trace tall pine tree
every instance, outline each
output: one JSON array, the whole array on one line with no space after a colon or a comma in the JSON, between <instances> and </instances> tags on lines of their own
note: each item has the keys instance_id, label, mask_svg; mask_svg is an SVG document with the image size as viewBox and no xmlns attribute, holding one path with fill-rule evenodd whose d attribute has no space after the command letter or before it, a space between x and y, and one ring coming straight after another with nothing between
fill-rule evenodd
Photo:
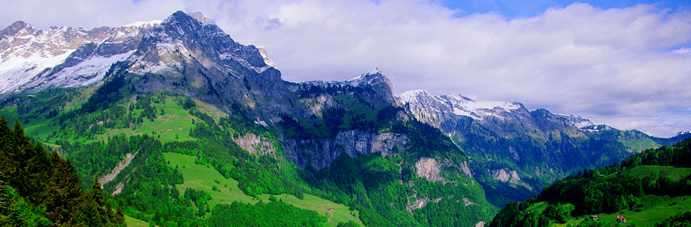
<instances>
[{"instance_id":1,"label":"tall pine tree","mask_svg":"<svg viewBox=\"0 0 691 227\"><path fill-rule=\"evenodd\" d=\"M69 160L64 160L54 151L50 158L52 165L52 174L49 179L48 184L46 187L47 197L45 203L47 210L48 210L46 216L55 222L55 224L69 223L74 217L75 212L74 209L80 203L81 195L80 180L75 170Z\"/></svg>"}]
</instances>

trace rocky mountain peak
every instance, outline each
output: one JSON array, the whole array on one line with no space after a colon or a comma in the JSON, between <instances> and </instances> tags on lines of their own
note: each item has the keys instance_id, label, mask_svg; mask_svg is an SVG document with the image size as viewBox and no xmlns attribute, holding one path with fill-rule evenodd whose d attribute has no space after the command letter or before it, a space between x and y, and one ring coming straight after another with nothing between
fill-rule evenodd
<instances>
[{"instance_id":1,"label":"rocky mountain peak","mask_svg":"<svg viewBox=\"0 0 691 227\"><path fill-rule=\"evenodd\" d=\"M436 119L442 116L437 115L454 115L459 117L463 116L472 118L476 120L483 120L487 118L493 118L504 119L504 116L508 115L515 110L524 109L523 105L519 103L514 103L498 101L475 101L469 98L457 94L451 95L442 95L438 96L432 95L423 90L413 90L402 93L397 96L402 103L408 105L410 109L422 119L430 118L426 120Z\"/></svg>"},{"instance_id":2,"label":"rocky mountain peak","mask_svg":"<svg viewBox=\"0 0 691 227\"><path fill-rule=\"evenodd\" d=\"M177 11L167 18L160 24L144 34L144 38L135 54L136 57L129 60L138 62L137 67L131 69L135 74L150 73L180 72L185 64L199 64L205 68L211 68L223 71L229 71L233 76L240 77L255 73L261 73L269 67L256 47L242 45L236 42L220 28L214 24L204 24L193 17L181 11Z\"/></svg>"},{"instance_id":3,"label":"rocky mountain peak","mask_svg":"<svg viewBox=\"0 0 691 227\"><path fill-rule=\"evenodd\" d=\"M20 31L28 27L28 28L32 29L31 25L26 23L25 22L20 20L13 23L9 26L6 28L2 30L0 30L0 39L2 39L6 37L7 36L13 36L19 32Z\"/></svg>"},{"instance_id":4,"label":"rocky mountain peak","mask_svg":"<svg viewBox=\"0 0 691 227\"><path fill-rule=\"evenodd\" d=\"M575 127L579 128L583 128L585 127L595 125L588 119L580 116L570 115L560 115L563 117L569 122L573 124Z\"/></svg>"},{"instance_id":5,"label":"rocky mountain peak","mask_svg":"<svg viewBox=\"0 0 691 227\"><path fill-rule=\"evenodd\" d=\"M375 68L369 72L362 74L359 76L346 81L350 85L358 87L370 87L377 92L379 97L383 97L385 101L393 103L395 100L393 92L393 86L390 80L377 68Z\"/></svg>"},{"instance_id":6,"label":"rocky mountain peak","mask_svg":"<svg viewBox=\"0 0 691 227\"><path fill-rule=\"evenodd\" d=\"M191 15L178 11L160 22L138 22L117 28L101 27L86 31L82 28L60 27L52 27L46 30L35 30L27 23L19 21L0 31L0 95L25 91L37 91L47 87L71 87L88 85L102 80L109 69L118 62L124 61L129 62L127 70L131 73L138 74L171 72L176 74L185 73L186 66L201 67L217 72L220 81L229 75L239 78L247 78L251 81L255 80L280 79L280 73L273 71L263 73L273 66L272 62L255 47L242 45L236 42L220 28L200 13Z\"/></svg>"},{"instance_id":7,"label":"rocky mountain peak","mask_svg":"<svg viewBox=\"0 0 691 227\"><path fill-rule=\"evenodd\" d=\"M170 16L165 19L160 25L167 26L171 26L183 29L178 32L179 33L198 30L203 24L197 20L193 17L187 14L182 11L176 11Z\"/></svg>"}]
</instances>

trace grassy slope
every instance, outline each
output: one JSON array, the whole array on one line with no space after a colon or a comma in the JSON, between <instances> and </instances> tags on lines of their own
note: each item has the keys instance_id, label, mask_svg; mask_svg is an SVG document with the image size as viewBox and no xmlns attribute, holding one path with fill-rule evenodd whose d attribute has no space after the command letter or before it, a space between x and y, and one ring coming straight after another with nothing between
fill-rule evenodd
<instances>
[{"instance_id":1,"label":"grassy slope","mask_svg":"<svg viewBox=\"0 0 691 227\"><path fill-rule=\"evenodd\" d=\"M618 141L622 143L630 152L635 152L637 153L647 149L656 148L661 146L657 143L651 139L646 137L643 138L631 139L619 139Z\"/></svg>"},{"instance_id":2,"label":"grassy slope","mask_svg":"<svg viewBox=\"0 0 691 227\"><path fill-rule=\"evenodd\" d=\"M184 109L176 102L174 98L166 97L164 103L154 103L150 104L157 110L157 117L153 122L147 119L133 128L129 128L109 129L106 133L95 136L95 141L103 141L112 136L123 134L129 136L139 133L152 135L159 138L162 143L174 141L184 141L195 140L189 136L190 130L194 127L192 120L199 120ZM59 120L57 117L50 119L40 119L32 121L28 124L24 124L26 133L34 138L49 144L54 141L46 139L55 131L60 131L56 126ZM197 109L212 116L216 120L225 115L221 111L214 107L195 100L195 101L200 108ZM0 111L11 124L16 118L16 107L9 107ZM143 111L135 109L132 113L137 116ZM162 108L165 115L159 115ZM123 105L126 107L135 101Z\"/></svg>"},{"instance_id":3,"label":"grassy slope","mask_svg":"<svg viewBox=\"0 0 691 227\"><path fill-rule=\"evenodd\" d=\"M615 220L617 216L623 216L627 217L627 223L623 226L652 226L674 215L691 210L691 196L683 196L675 197L648 195L641 198L641 203L643 206L640 211L630 210L624 210L610 214L604 213L594 214L600 216L600 222L610 225L617 225ZM631 175L641 177L652 175L654 172L658 172L660 176L667 176L673 179L678 180L691 174L691 168L685 168L666 166L658 166L642 165L623 171L622 174ZM582 222L589 220L590 215L586 215L573 218L566 223L562 224L555 224L555 226L575 226ZM539 202L532 205L526 210L531 213L542 213L547 206L547 202Z\"/></svg>"},{"instance_id":4,"label":"grassy slope","mask_svg":"<svg viewBox=\"0 0 691 227\"><path fill-rule=\"evenodd\" d=\"M212 199L209 203L212 207L220 203L230 203L234 201L249 203L257 203L259 199L268 201L269 195L260 195L256 198L244 194L238 187L238 182L233 179L226 179L219 173L211 167L194 163L195 157L176 153L163 153L166 159L172 167L177 166L183 175L184 180L184 184L177 186L182 194L186 188L192 188L198 190L205 190L211 195ZM335 226L340 222L344 222L353 221L361 225L363 224L358 217L351 215L347 206L319 198L308 194L304 194L304 199L301 200L292 195L283 194L275 196L279 199L296 207L315 211L321 215L330 216L327 211L328 207L333 210L333 217L327 226ZM214 186L221 191L214 191L213 186Z\"/></svg>"},{"instance_id":5,"label":"grassy slope","mask_svg":"<svg viewBox=\"0 0 691 227\"><path fill-rule=\"evenodd\" d=\"M691 174L691 168L686 168L667 166L662 166L640 165L642 166L637 166L633 168L629 169L623 171L624 174L630 175L638 177L651 176L656 172L659 173L659 176L666 176L671 178L675 180L679 180Z\"/></svg>"},{"instance_id":6,"label":"grassy slope","mask_svg":"<svg viewBox=\"0 0 691 227\"><path fill-rule=\"evenodd\" d=\"M640 212L629 210L624 210L614 213L608 214L606 213L594 214L600 217L600 222L610 225L615 225L618 223L615 220L617 216L624 216L628 219L624 226L653 226L672 216L691 210L691 196L681 196L677 197L661 196L648 195L641 198L641 202L643 206L642 210ZM565 224L558 224L555 226L574 226L588 219L590 215L586 216L575 217Z\"/></svg>"},{"instance_id":7,"label":"grassy slope","mask_svg":"<svg viewBox=\"0 0 691 227\"><path fill-rule=\"evenodd\" d=\"M149 225L149 223L141 220L139 219L134 218L127 215L125 215L125 223L127 226L136 227L148 227Z\"/></svg>"},{"instance_id":8,"label":"grassy slope","mask_svg":"<svg viewBox=\"0 0 691 227\"><path fill-rule=\"evenodd\" d=\"M191 115L181 107L171 98L167 97L164 102L166 103L152 104L157 110L163 109L165 115L158 115L161 112L157 113L157 119L152 122L145 118L143 123L135 128L113 129L104 134L97 136L97 139L105 140L110 136L121 134L130 135L135 135L136 133L147 134L155 136L160 136L159 140L163 143L174 141L187 141L195 139L189 136L189 132L194 126L192 120L198 120L197 118ZM140 110L135 110L134 113L139 114Z\"/></svg>"}]
</instances>

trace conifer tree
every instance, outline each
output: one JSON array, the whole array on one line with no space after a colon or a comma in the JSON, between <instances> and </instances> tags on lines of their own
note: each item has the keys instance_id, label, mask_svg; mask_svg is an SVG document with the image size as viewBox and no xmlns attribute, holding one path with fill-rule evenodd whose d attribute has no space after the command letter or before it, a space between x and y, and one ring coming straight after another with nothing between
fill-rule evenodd
<instances>
[{"instance_id":1,"label":"conifer tree","mask_svg":"<svg viewBox=\"0 0 691 227\"><path fill-rule=\"evenodd\" d=\"M9 176L8 183L16 188L19 194L32 204L39 204L42 200L45 184L50 174L50 163L44 148L37 143L33 145L27 136L24 135L24 130L17 119L14 124L14 129L7 137L9 138L8 149L4 153L8 158L6 165L3 169Z\"/></svg>"},{"instance_id":2,"label":"conifer tree","mask_svg":"<svg viewBox=\"0 0 691 227\"><path fill-rule=\"evenodd\" d=\"M47 197L45 203L47 210L48 210L46 216L52 220L56 224L67 223L74 218L74 213L73 209L79 204L81 197L81 183L77 174L70 161L68 160L64 160L54 151L50 157L52 165L52 174L46 187Z\"/></svg>"},{"instance_id":3,"label":"conifer tree","mask_svg":"<svg viewBox=\"0 0 691 227\"><path fill-rule=\"evenodd\" d=\"M124 225L124 215L122 215L122 211L118 212L113 210L109 203L107 203L100 184L97 177L94 177L94 182L90 190L85 193L83 198L82 203L79 207L79 213L77 219L78 223L90 226L117 226Z\"/></svg>"},{"instance_id":4,"label":"conifer tree","mask_svg":"<svg viewBox=\"0 0 691 227\"><path fill-rule=\"evenodd\" d=\"M0 186L0 202L2 202L2 208L0 214L0 226L50 226L51 222L41 214L40 210L28 202L18 194L16 190L9 185L4 184Z\"/></svg>"}]
</instances>

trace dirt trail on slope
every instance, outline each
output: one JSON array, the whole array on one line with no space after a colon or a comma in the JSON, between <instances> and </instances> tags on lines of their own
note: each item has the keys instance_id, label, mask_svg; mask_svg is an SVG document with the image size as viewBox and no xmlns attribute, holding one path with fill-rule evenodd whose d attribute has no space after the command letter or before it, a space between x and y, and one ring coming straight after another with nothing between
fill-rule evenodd
<instances>
[{"instance_id":1,"label":"dirt trail on slope","mask_svg":"<svg viewBox=\"0 0 691 227\"><path fill-rule=\"evenodd\" d=\"M332 218L333 218L333 215L334 209L329 208L328 210L330 214L330 217L329 217L327 222L325 223L330 223Z\"/></svg>"},{"instance_id":2,"label":"dirt trail on slope","mask_svg":"<svg viewBox=\"0 0 691 227\"><path fill-rule=\"evenodd\" d=\"M125 160L121 161L109 174L105 175L99 179L99 182L103 185L111 181L125 168L129 165L135 156L136 156L137 152L134 153L136 154L127 153L125 156Z\"/></svg>"}]
</instances>

